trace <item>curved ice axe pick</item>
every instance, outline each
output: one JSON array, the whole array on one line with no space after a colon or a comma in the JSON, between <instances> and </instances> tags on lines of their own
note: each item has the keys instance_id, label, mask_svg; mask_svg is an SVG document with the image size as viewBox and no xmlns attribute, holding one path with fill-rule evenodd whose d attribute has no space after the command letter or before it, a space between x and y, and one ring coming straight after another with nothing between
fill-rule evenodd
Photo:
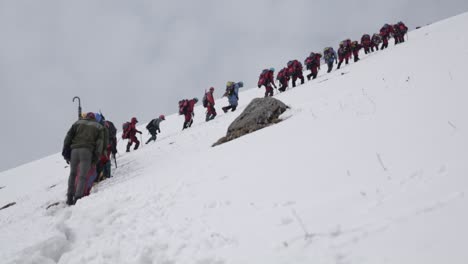
<instances>
[{"instance_id":1,"label":"curved ice axe pick","mask_svg":"<svg viewBox=\"0 0 468 264\"><path fill-rule=\"evenodd\" d=\"M76 100L74 99L78 99L78 119L81 119L82 110L81 106L81 102L80 97L76 96L73 98L73 102Z\"/></svg>"}]
</instances>

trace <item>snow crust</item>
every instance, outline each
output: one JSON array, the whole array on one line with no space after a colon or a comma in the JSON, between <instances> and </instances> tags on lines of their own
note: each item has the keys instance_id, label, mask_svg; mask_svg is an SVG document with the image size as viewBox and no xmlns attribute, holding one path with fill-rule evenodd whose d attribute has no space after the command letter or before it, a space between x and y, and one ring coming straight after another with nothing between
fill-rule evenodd
<instances>
[{"instance_id":1,"label":"snow crust","mask_svg":"<svg viewBox=\"0 0 468 264\"><path fill-rule=\"evenodd\" d=\"M274 96L292 108L282 115L285 121L214 148L209 146L225 134L228 126L253 98L263 96L264 89L247 89L240 94L240 106L236 112L222 113L220 107L228 104L226 98L217 100L218 118L204 123L204 108L197 106L194 126L181 132L183 116L168 115L156 142L131 153L124 153L125 142L119 142L118 169L113 168L114 177L94 187L92 194L71 207L63 206L69 170L59 153L0 174L0 207L13 201L17 204L0 211L0 258L2 263L193 263L201 264L260 263L465 263L468 259L467 243L468 139L467 98L468 14L463 14L411 32L408 42L385 50L362 57L361 61L326 74L324 65L318 79ZM47 205L62 200L60 205L46 209ZM214 92L220 96L222 87ZM143 141L150 137L145 132Z\"/></svg>"}]
</instances>

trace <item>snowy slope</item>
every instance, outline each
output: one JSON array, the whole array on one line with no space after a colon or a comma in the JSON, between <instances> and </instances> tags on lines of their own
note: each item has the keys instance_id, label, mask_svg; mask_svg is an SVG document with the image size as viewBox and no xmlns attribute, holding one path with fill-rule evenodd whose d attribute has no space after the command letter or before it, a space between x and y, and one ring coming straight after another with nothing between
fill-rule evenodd
<instances>
[{"instance_id":1,"label":"snowy slope","mask_svg":"<svg viewBox=\"0 0 468 264\"><path fill-rule=\"evenodd\" d=\"M123 151L124 144L120 143L119 167L114 170L114 177L95 187L93 193L73 207L59 206L46 210L47 204L64 199L68 171L62 158L57 154L0 174L0 205L13 202L18 204L0 211L0 257L3 263L196 263L200 264L251 263L467 263L468 253L465 249L468 235L467 221L468 163L467 79L468 39L466 32L468 13L411 32L406 43L375 53L330 74L321 73L318 79L276 96L292 108L283 115L286 121L214 148L209 147L225 133L228 126L252 98L263 96L264 89L245 90L240 96L241 107L235 113L221 114L214 120L204 123L204 108L197 107L193 128L181 132L183 117L176 115L168 116L161 126L162 133L155 144L145 145L139 150L128 154ZM217 103L218 112L226 102L221 98Z\"/></svg>"}]
</instances>

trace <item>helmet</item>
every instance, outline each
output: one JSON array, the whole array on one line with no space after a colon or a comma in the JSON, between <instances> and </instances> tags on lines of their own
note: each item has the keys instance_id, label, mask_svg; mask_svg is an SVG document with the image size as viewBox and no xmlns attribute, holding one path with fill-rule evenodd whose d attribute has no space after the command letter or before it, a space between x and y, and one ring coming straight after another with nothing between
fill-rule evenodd
<instances>
[{"instance_id":1,"label":"helmet","mask_svg":"<svg viewBox=\"0 0 468 264\"><path fill-rule=\"evenodd\" d=\"M239 89L240 87L241 89L244 85L242 81L238 82Z\"/></svg>"},{"instance_id":2,"label":"helmet","mask_svg":"<svg viewBox=\"0 0 468 264\"><path fill-rule=\"evenodd\" d=\"M138 123L138 121L136 117L132 117L131 122L134 123Z\"/></svg>"},{"instance_id":3,"label":"helmet","mask_svg":"<svg viewBox=\"0 0 468 264\"><path fill-rule=\"evenodd\" d=\"M315 55L314 51L313 53L312 51L309 56L312 57Z\"/></svg>"},{"instance_id":4,"label":"helmet","mask_svg":"<svg viewBox=\"0 0 468 264\"><path fill-rule=\"evenodd\" d=\"M165 120L165 116L164 115L160 115L159 118L159 119L164 120Z\"/></svg>"},{"instance_id":5,"label":"helmet","mask_svg":"<svg viewBox=\"0 0 468 264\"><path fill-rule=\"evenodd\" d=\"M198 98L196 97L195 97L192 99L196 102L198 102Z\"/></svg>"},{"instance_id":6,"label":"helmet","mask_svg":"<svg viewBox=\"0 0 468 264\"><path fill-rule=\"evenodd\" d=\"M271 67L269 70L274 72L275 70L275 68Z\"/></svg>"},{"instance_id":7,"label":"helmet","mask_svg":"<svg viewBox=\"0 0 468 264\"><path fill-rule=\"evenodd\" d=\"M214 87L210 87L209 90L209 91L213 92L214 91Z\"/></svg>"},{"instance_id":8,"label":"helmet","mask_svg":"<svg viewBox=\"0 0 468 264\"><path fill-rule=\"evenodd\" d=\"M86 114L86 118L89 119L94 119L92 120L96 119L95 116L95 114L91 112L90 112Z\"/></svg>"},{"instance_id":9,"label":"helmet","mask_svg":"<svg viewBox=\"0 0 468 264\"><path fill-rule=\"evenodd\" d=\"M235 84L233 83L235 82L230 81L229 80L226 84L226 87L230 87Z\"/></svg>"}]
</instances>

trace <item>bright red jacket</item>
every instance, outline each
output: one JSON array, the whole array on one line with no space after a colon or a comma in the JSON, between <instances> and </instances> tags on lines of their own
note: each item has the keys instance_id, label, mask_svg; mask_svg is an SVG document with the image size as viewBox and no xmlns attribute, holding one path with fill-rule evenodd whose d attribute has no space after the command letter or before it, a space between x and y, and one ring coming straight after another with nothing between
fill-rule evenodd
<instances>
[{"instance_id":1,"label":"bright red jacket","mask_svg":"<svg viewBox=\"0 0 468 264\"><path fill-rule=\"evenodd\" d=\"M207 92L207 96L206 97L209 104L213 106L215 105L215 101L213 95L213 93L211 92Z\"/></svg>"}]
</instances>

